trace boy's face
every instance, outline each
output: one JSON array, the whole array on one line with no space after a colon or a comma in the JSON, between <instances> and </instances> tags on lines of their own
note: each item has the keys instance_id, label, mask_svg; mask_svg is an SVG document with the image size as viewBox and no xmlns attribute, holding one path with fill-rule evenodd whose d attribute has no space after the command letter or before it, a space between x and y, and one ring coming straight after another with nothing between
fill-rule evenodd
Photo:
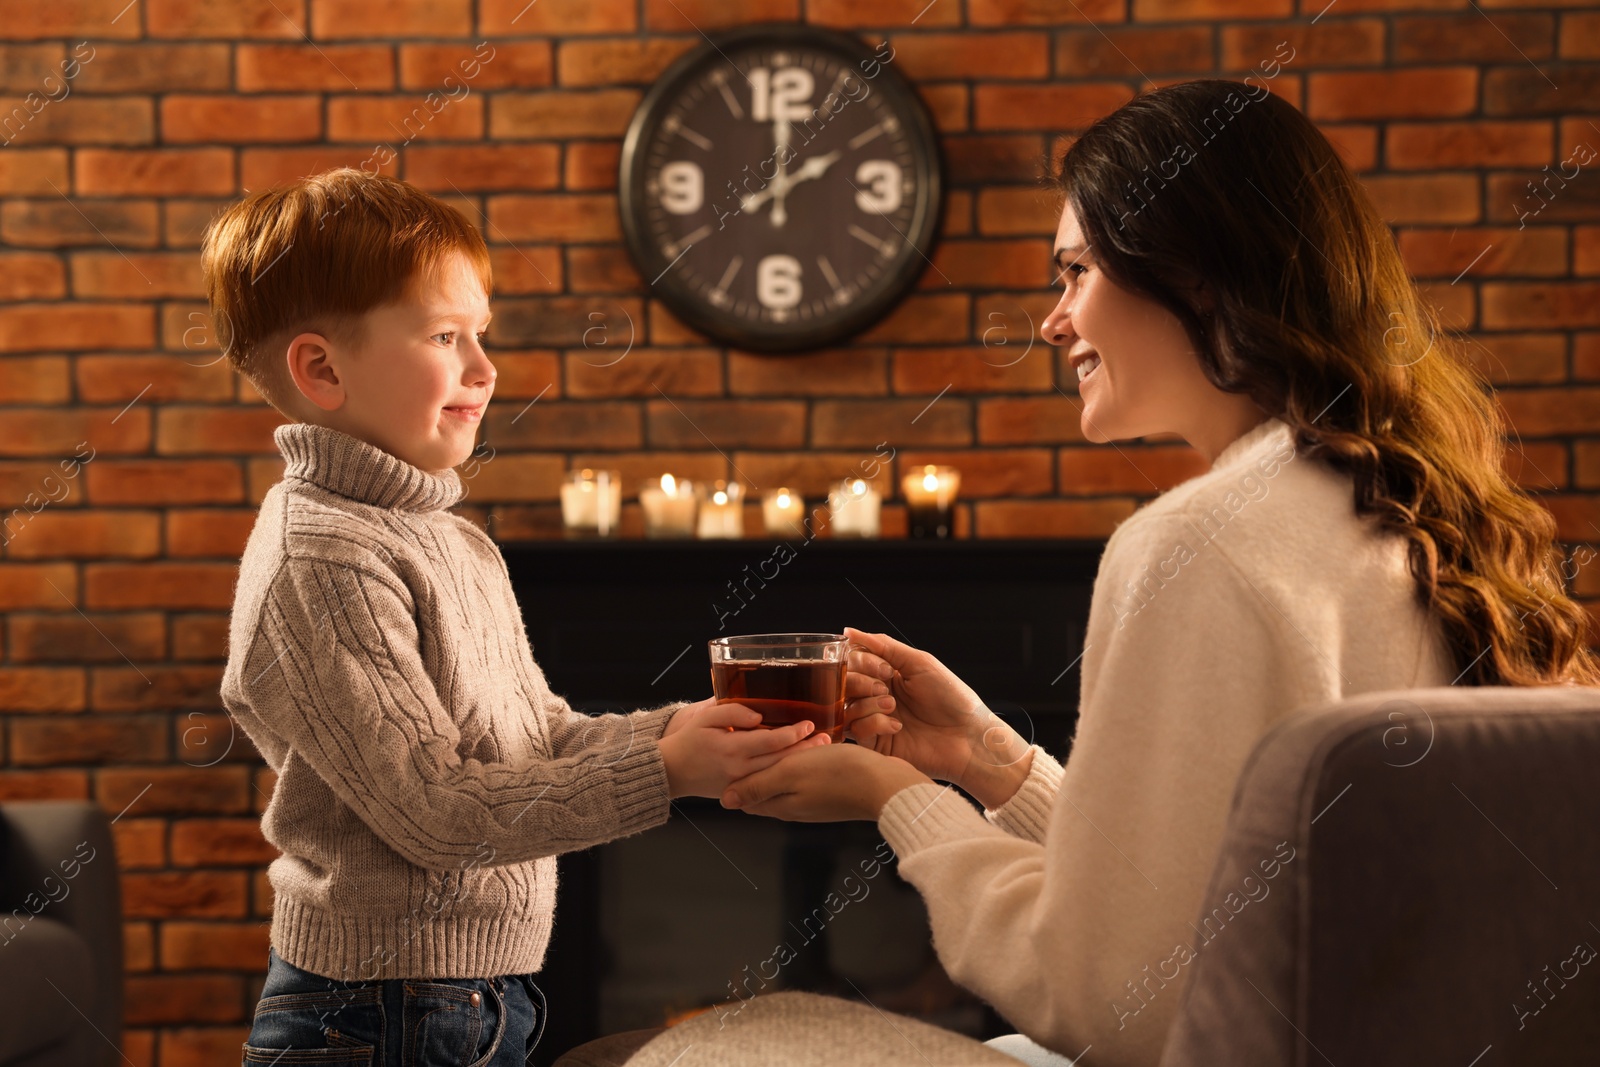
<instances>
[{"instance_id":1,"label":"boy's face","mask_svg":"<svg viewBox=\"0 0 1600 1067\"><path fill-rule=\"evenodd\" d=\"M478 336L487 328L491 315L484 289L466 257L456 252L443 261L433 277L418 275L404 298L366 313L364 338L360 346L329 348L337 385L313 374L321 394L317 421L365 440L425 471L440 471L466 462L475 447L477 430L497 377Z\"/></svg>"}]
</instances>

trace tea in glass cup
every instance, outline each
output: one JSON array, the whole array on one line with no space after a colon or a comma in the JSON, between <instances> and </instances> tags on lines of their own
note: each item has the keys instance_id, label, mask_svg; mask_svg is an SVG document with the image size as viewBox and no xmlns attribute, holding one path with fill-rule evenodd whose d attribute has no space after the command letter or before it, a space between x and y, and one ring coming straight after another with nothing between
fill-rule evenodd
<instances>
[{"instance_id":1,"label":"tea in glass cup","mask_svg":"<svg viewBox=\"0 0 1600 1067\"><path fill-rule=\"evenodd\" d=\"M738 703L761 713L763 728L772 729L808 719L835 744L843 740L845 721L845 691L850 641L841 634L767 634L723 637L709 642L713 688L717 704Z\"/></svg>"}]
</instances>

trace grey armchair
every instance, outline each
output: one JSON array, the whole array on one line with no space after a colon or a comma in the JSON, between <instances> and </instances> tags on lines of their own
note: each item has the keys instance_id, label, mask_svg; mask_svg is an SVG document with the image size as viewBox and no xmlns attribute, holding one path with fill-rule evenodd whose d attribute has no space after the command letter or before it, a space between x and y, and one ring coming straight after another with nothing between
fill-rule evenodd
<instances>
[{"instance_id":1,"label":"grey armchair","mask_svg":"<svg viewBox=\"0 0 1600 1067\"><path fill-rule=\"evenodd\" d=\"M1600 1051L1600 860L1594 830L1600 810L1600 689L1481 687L1378 692L1298 713L1262 740L1242 773L1199 923L1211 920L1210 940L1197 953L1160 1066L1438 1064L1535 1067L1593 1062ZM1261 863L1285 840L1296 850L1263 896ZM1254 891L1261 900L1222 907L1228 895Z\"/></svg>"},{"instance_id":2,"label":"grey armchair","mask_svg":"<svg viewBox=\"0 0 1600 1067\"><path fill-rule=\"evenodd\" d=\"M0 1067L107 1067L121 1062L123 959L119 874L108 817L93 802L45 801L0 804L0 1006Z\"/></svg>"}]
</instances>

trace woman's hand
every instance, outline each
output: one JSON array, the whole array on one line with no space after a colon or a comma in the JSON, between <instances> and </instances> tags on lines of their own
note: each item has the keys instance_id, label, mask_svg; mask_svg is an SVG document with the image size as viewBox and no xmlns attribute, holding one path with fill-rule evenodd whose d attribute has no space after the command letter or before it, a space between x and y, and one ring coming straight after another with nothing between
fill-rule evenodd
<instances>
[{"instance_id":1,"label":"woman's hand","mask_svg":"<svg viewBox=\"0 0 1600 1067\"><path fill-rule=\"evenodd\" d=\"M991 809L1010 799L1025 778L1032 762L1030 745L984 705L974 691L932 655L885 635L845 628L854 647L847 684L849 734L857 742L881 754L901 758L930 777L958 784ZM896 711L891 715L884 704L892 698Z\"/></svg>"},{"instance_id":2,"label":"woman's hand","mask_svg":"<svg viewBox=\"0 0 1600 1067\"><path fill-rule=\"evenodd\" d=\"M689 705L676 712L658 744L665 764L670 799L682 796L720 797L729 784L770 766L788 755L829 743L828 734L814 734L815 727L809 720L774 729L756 729L762 721L759 713L738 703L717 704L714 699Z\"/></svg>"},{"instance_id":3,"label":"woman's hand","mask_svg":"<svg viewBox=\"0 0 1600 1067\"><path fill-rule=\"evenodd\" d=\"M820 746L798 751L770 767L731 784L722 795L722 806L790 821L825 822L848 820L877 820L890 797L913 784L931 783L928 777L901 759L881 755L859 745L842 744Z\"/></svg>"}]
</instances>

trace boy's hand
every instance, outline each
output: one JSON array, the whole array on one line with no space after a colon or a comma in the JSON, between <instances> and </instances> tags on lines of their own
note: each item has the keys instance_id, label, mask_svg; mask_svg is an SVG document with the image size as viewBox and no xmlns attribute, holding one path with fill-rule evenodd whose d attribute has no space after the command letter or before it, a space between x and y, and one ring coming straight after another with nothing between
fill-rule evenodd
<instances>
[{"instance_id":1,"label":"boy's hand","mask_svg":"<svg viewBox=\"0 0 1600 1067\"><path fill-rule=\"evenodd\" d=\"M673 717L659 744L667 774L670 798L687 796L720 797L729 784L772 765L790 753L829 743L827 734L814 734L815 727L808 720L772 730L755 729L761 722L760 714L740 704L716 704L713 699L682 708Z\"/></svg>"}]
</instances>

